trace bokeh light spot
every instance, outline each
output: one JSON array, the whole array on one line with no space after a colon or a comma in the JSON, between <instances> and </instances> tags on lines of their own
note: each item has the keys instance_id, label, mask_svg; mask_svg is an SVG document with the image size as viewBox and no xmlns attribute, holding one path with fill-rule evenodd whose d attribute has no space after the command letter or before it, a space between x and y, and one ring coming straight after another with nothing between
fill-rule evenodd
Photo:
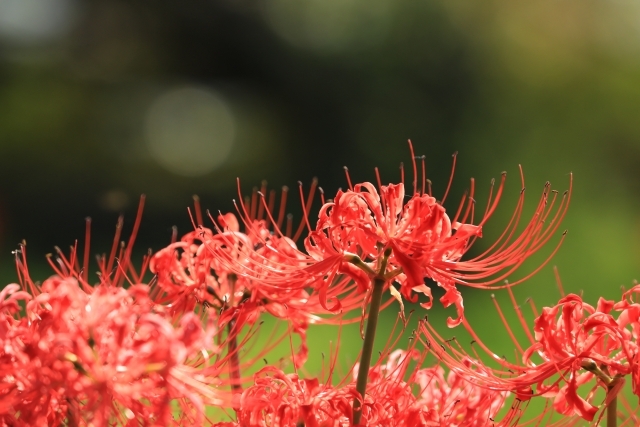
<instances>
[{"instance_id":1,"label":"bokeh light spot","mask_svg":"<svg viewBox=\"0 0 640 427\"><path fill-rule=\"evenodd\" d=\"M50 39L63 35L70 27L76 13L76 4L71 0L1 0L0 5L0 37L16 43L27 43L46 42Z\"/></svg>"},{"instance_id":2,"label":"bokeh light spot","mask_svg":"<svg viewBox=\"0 0 640 427\"><path fill-rule=\"evenodd\" d=\"M148 111L145 123L145 133L147 145L151 155L163 168L177 175L192 177L208 174L223 164L228 157L234 144L236 131L236 120L227 102L218 94L207 88L190 86L168 91L155 100Z\"/></svg>"}]
</instances>

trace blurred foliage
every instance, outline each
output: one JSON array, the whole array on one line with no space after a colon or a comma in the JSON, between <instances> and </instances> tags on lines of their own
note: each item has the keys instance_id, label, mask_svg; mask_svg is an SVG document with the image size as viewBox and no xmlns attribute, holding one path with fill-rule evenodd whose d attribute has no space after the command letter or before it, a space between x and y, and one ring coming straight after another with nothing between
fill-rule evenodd
<instances>
[{"instance_id":1,"label":"blurred foliage","mask_svg":"<svg viewBox=\"0 0 640 427\"><path fill-rule=\"evenodd\" d=\"M435 194L444 194L454 151L460 152L449 209L468 185L467 177L476 176L480 207L488 192L490 179L508 169L509 177L503 204L486 228L487 242L499 233L510 216L520 190L517 164L523 164L530 213L547 179L560 191L568 188L569 172L574 172L575 186L570 211L563 226L571 231L551 265L558 265L566 290L584 293L594 304L599 294L612 297L638 277L640 122L637 118L640 90L640 3L625 0L604 2L541 0L536 2L441 0L436 1L346 0L249 0L128 2L108 0L6 0L0 3L0 247L3 282L15 281L10 251L24 238L29 243L31 264L38 268L54 245L67 246L84 236L84 217L92 216L94 252L107 251L118 213L124 212L130 230L139 194L146 193L148 202L137 248L160 248L168 241L173 224L185 233L191 227L186 210L193 194L199 194L206 209L229 211L237 194L235 178L241 176L244 193L265 179L276 188L317 177L329 196L346 183L341 166L348 165L353 180L374 180L373 167L379 165L384 182L399 180L398 164L411 162L405 140L412 138L418 155L425 154ZM198 149L185 134L206 142L213 119L187 103L165 122L175 128L175 157L206 166L207 156L220 156L219 166L195 175L176 174L159 162L149 132L149 111L162 95L183 87L201 91L231 112L231 149L227 156L215 150L219 135L210 135L213 151ZM516 290L517 299L535 295L538 304L551 304L557 297L550 265ZM465 291L469 316L481 316L490 304L487 293ZM300 212L295 196L289 203L293 212ZM206 124L197 135L199 119Z\"/></svg>"}]
</instances>

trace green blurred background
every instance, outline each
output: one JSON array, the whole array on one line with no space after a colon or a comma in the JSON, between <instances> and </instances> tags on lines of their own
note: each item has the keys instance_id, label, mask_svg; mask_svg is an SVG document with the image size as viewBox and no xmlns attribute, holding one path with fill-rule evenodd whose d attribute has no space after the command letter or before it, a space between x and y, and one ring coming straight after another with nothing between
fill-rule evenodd
<instances>
[{"instance_id":1,"label":"green blurred background","mask_svg":"<svg viewBox=\"0 0 640 427\"><path fill-rule=\"evenodd\" d=\"M520 190L517 164L523 164L527 186L527 214L531 212L547 179L560 191L567 189L571 171L576 182L571 208L562 228L570 229L566 241L552 263L516 291L519 302L532 295L539 304L551 304L558 297L551 265L557 265L567 290L581 291L595 304L598 295L615 297L638 276L640 221L638 211L640 149L640 3L632 1L584 1L436 0L276 0L158 1L1 0L0 5L0 254L0 270L3 283L15 281L11 251L26 238L35 278L47 277L44 256L56 245L67 247L84 236L84 217L93 217L94 253L107 251L118 213L126 213L125 234L131 227L139 194L147 194L147 205L137 247L158 249L168 242L173 224L183 233L191 230L187 212L193 194L199 194L205 209L229 211L237 195L235 178L240 176L246 192L265 178L276 188L317 177L328 195L346 185L342 165L348 165L354 181L374 180L373 167L380 166L383 182L398 181L398 163L411 161L405 140L413 139L417 155L424 154L436 195L442 195L449 177L452 152L460 152L454 187L448 206L453 211L471 176L477 178L477 199L483 208L491 178L509 171L505 199L474 252L486 247L509 219ZM488 293L464 291L467 313L480 327L495 318ZM531 269L551 251L558 238L527 268ZM311 343L315 355L326 345L320 339Z\"/></svg>"}]
</instances>

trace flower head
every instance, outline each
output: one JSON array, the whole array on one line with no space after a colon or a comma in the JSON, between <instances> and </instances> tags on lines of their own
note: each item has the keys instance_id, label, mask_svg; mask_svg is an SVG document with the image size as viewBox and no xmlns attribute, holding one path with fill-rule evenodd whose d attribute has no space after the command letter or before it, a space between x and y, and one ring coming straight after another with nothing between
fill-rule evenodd
<instances>
[{"instance_id":1,"label":"flower head","mask_svg":"<svg viewBox=\"0 0 640 427\"><path fill-rule=\"evenodd\" d=\"M431 291L424 281L430 278L446 290L441 302L446 306L455 305L459 318L447 320L451 327L459 324L463 314L462 297L456 286L463 285L481 288L500 288L505 278L548 241L559 226L569 202L570 190L557 203L557 192L551 191L548 182L529 222L518 235L517 231L524 204L524 185L513 217L498 240L483 254L465 261L463 257L477 238L482 236L482 229L496 209L504 189L505 173L493 197L493 187L482 218L474 224L475 199L473 179L469 194L463 197L455 215L449 216L443 205L445 197L440 201L433 197L425 177L420 191L415 176L413 193L406 194L404 182L382 186L378 178L378 187L368 182L357 184L344 191L339 190L333 200L323 203L314 229L305 214L308 235L304 240L305 251L299 250L292 239L287 239L277 226L268 237L259 237L260 251L246 250L242 257L229 257L226 251L213 250L213 256L238 276L260 283L260 287L277 293L303 289L308 292L307 305L336 313L343 313L363 305L368 299L373 277L384 280L395 298L416 301L418 293L429 298L422 306L431 307ZM253 221L243 204L239 210L246 225ZM399 293L391 284L392 280L400 285ZM307 214L309 202L302 206Z\"/></svg>"},{"instance_id":2,"label":"flower head","mask_svg":"<svg viewBox=\"0 0 640 427\"><path fill-rule=\"evenodd\" d=\"M0 294L0 424L19 426L70 424L100 426L115 425L201 425L205 417L205 405L227 405L232 396L224 388L230 384L225 377L228 359L219 356L226 341L207 313L183 312L178 316L158 299L157 288L141 282L150 257L144 258L142 268L136 272L129 261L142 210L142 202L128 247L115 245L109 257L98 256L99 282L92 286L89 281L88 262L90 228L88 220L84 264L80 263L76 244L68 257L59 250L48 259L56 274L40 284L31 279L27 265L25 244L15 254L20 284L9 284ZM122 224L121 218L118 222L115 243L119 240ZM25 303L21 313L19 300ZM128 288L121 286L128 281Z\"/></svg>"},{"instance_id":3,"label":"flower head","mask_svg":"<svg viewBox=\"0 0 640 427\"><path fill-rule=\"evenodd\" d=\"M215 224L216 232L201 225L181 238L153 255L150 264L150 270L156 274L156 284L162 291L161 301L169 306L172 311L179 313L191 311L199 305L210 308L209 313L216 318L219 328L228 327L231 333L237 334L243 327L254 325L263 313L268 313L279 319L287 319L291 325L291 330L301 337L301 346L294 358L295 366L301 366L307 358L306 331L309 323L319 319L315 314L318 310L309 300L309 293L303 288L270 288L249 276L237 274L229 265L249 263L266 255L270 262L277 263L296 247L288 237L272 235L265 220L257 219L247 222L245 232L240 231L240 225L233 214L219 215ZM196 203L196 216L199 223L203 220ZM273 252L267 248L279 248Z\"/></svg>"},{"instance_id":4,"label":"flower head","mask_svg":"<svg viewBox=\"0 0 640 427\"><path fill-rule=\"evenodd\" d=\"M91 294L84 293L75 279L53 276L42 284L42 292L27 303L25 317L18 323L5 317L6 326L0 358L6 361L0 378L3 406L0 410L0 419L15 425L43 425L43 419L58 425L54 420L72 419L83 420L96 426L108 425L116 420L146 420L144 425L169 425L172 421L171 401L179 401L184 412L203 421L204 404L222 404L227 397L210 387L221 368L212 366L197 368L204 355L207 360L219 351L213 346L213 337L216 331L212 324L204 328L196 314L185 314L177 325L173 325L170 316L149 298L149 288L139 284L126 290L119 287L99 287ZM15 287L8 287L2 296L4 306L21 296Z\"/></svg>"},{"instance_id":5,"label":"flower head","mask_svg":"<svg viewBox=\"0 0 640 427\"><path fill-rule=\"evenodd\" d=\"M536 395L551 399L553 411L563 415L593 421L598 413L603 416L602 408L606 408L612 400L619 398L624 402L623 389L626 378L630 376L632 392L639 396L638 332L640 328L640 305L634 301L640 291L640 286L623 293L620 301L600 299L595 307L584 302L581 296L573 294L562 296L556 305L543 308L534 321L532 329L528 327L511 293L511 298L521 323L530 342L528 347L522 347L500 311L505 326L514 343L519 359L512 363L489 350L468 322L464 320L464 325L473 338L473 342L489 354L491 361L483 362L476 351L472 357L455 341L445 340L426 322L422 322L419 329L425 345L436 353L437 357L454 372L464 376L471 383L491 390L512 392L525 402ZM598 389L605 391L604 401L599 403ZM628 406L624 410L636 419L635 411ZM484 367L481 373L476 367Z\"/></svg>"},{"instance_id":6,"label":"flower head","mask_svg":"<svg viewBox=\"0 0 640 427\"><path fill-rule=\"evenodd\" d=\"M517 408L507 411L503 418L498 421L498 414L507 402L508 393L491 391L467 382L453 371L447 375L441 366L410 369L414 363L424 363L424 357L412 349L408 351L395 350L369 371L370 386L363 400L361 426L382 427L402 427L406 426L427 427L483 427L489 425L508 425L515 420L518 414ZM255 375L254 383L243 392L237 423L219 424L219 426L248 427L279 427L314 426L353 427L352 399L362 399L356 389L356 377L351 381L342 380L338 386L316 378L305 379L296 374L287 374L273 367L265 367Z\"/></svg>"}]
</instances>

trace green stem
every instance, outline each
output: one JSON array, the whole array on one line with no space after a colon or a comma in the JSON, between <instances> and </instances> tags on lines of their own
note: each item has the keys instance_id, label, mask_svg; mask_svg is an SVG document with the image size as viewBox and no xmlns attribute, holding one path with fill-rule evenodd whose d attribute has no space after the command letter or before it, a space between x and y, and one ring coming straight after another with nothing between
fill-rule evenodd
<instances>
[{"instance_id":1,"label":"green stem","mask_svg":"<svg viewBox=\"0 0 640 427\"><path fill-rule=\"evenodd\" d=\"M373 286L371 302L361 357L357 378L356 390L359 392L363 402L365 395L369 370L370 366L377 324L385 281L383 277L377 277L373 279ZM355 399L353 405L353 415L354 413L353 425L359 425L362 414L362 401Z\"/></svg>"},{"instance_id":2,"label":"green stem","mask_svg":"<svg viewBox=\"0 0 640 427\"><path fill-rule=\"evenodd\" d=\"M228 352L229 356L231 388L234 393L241 393L242 389L240 373L240 364L238 352L237 337L236 324L236 320L232 319L227 326L228 330L227 341ZM234 298L235 294L235 287L237 280L237 276L231 272L227 277L229 289L229 300L227 303L228 307L234 308L235 304Z\"/></svg>"},{"instance_id":3,"label":"green stem","mask_svg":"<svg viewBox=\"0 0 640 427\"><path fill-rule=\"evenodd\" d=\"M614 376L610 383L607 386L607 394L614 392L617 394L610 400L606 410L607 414L607 427L617 427L617 396L620 390L616 390L618 383L622 380L620 376Z\"/></svg>"},{"instance_id":4,"label":"green stem","mask_svg":"<svg viewBox=\"0 0 640 427\"><path fill-rule=\"evenodd\" d=\"M617 394L610 402L606 409L607 413L607 427L617 427Z\"/></svg>"},{"instance_id":5,"label":"green stem","mask_svg":"<svg viewBox=\"0 0 640 427\"><path fill-rule=\"evenodd\" d=\"M228 353L230 356L229 363L230 361L230 372L231 386L234 393L241 393L242 389L240 373L240 364L237 345L237 341L235 328L236 322L235 320L231 320L228 324Z\"/></svg>"},{"instance_id":6,"label":"green stem","mask_svg":"<svg viewBox=\"0 0 640 427\"><path fill-rule=\"evenodd\" d=\"M606 408L606 427L617 427L617 395L619 391L615 390L618 384L622 379L622 377L617 375L613 377L610 376L606 365L601 368L597 366L596 362L591 359L584 359L581 363L582 368L593 373L597 377L606 385L607 391L607 399L611 393L615 392L616 394L609 402Z\"/></svg>"}]
</instances>

